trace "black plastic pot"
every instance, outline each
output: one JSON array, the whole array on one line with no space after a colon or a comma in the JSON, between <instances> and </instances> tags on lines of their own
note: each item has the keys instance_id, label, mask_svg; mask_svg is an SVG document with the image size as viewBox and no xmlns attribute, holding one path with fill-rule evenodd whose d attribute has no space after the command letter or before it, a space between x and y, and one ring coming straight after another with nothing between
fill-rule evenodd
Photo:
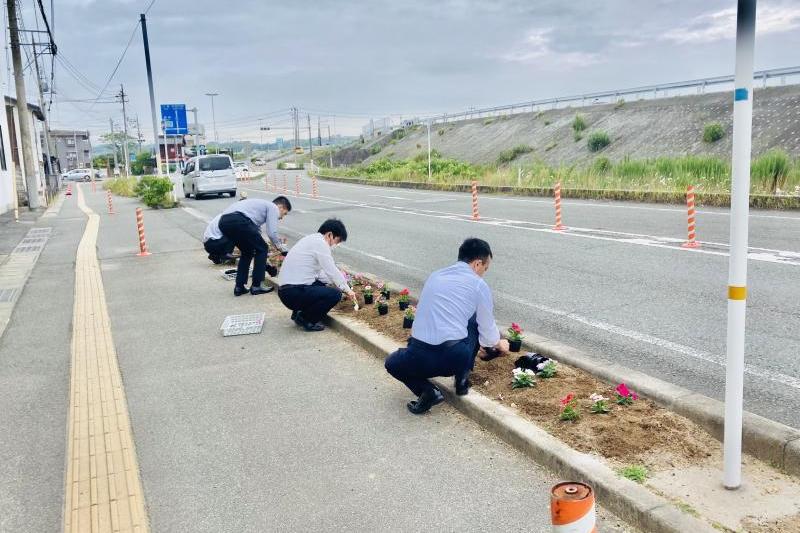
<instances>
[{"instance_id":1,"label":"black plastic pot","mask_svg":"<svg viewBox=\"0 0 800 533\"><path fill-rule=\"evenodd\" d=\"M391 295L390 291L386 290L387 291L382 291L381 293L384 298L388 300L388 298L389 300Z\"/></svg>"},{"instance_id":2,"label":"black plastic pot","mask_svg":"<svg viewBox=\"0 0 800 533\"><path fill-rule=\"evenodd\" d=\"M400 310L404 310L408 308L409 304L409 302L407 301L400 301L399 304L399 308Z\"/></svg>"},{"instance_id":3,"label":"black plastic pot","mask_svg":"<svg viewBox=\"0 0 800 533\"><path fill-rule=\"evenodd\" d=\"M512 352L519 352L521 348L522 341L520 340L509 340L509 345L511 353Z\"/></svg>"},{"instance_id":4,"label":"black plastic pot","mask_svg":"<svg viewBox=\"0 0 800 533\"><path fill-rule=\"evenodd\" d=\"M384 306L378 308L379 315L387 315L389 310L388 307L389 306Z\"/></svg>"},{"instance_id":5,"label":"black plastic pot","mask_svg":"<svg viewBox=\"0 0 800 533\"><path fill-rule=\"evenodd\" d=\"M413 324L414 319L411 319L404 317L403 322L403 328L406 329L411 329Z\"/></svg>"},{"instance_id":6,"label":"black plastic pot","mask_svg":"<svg viewBox=\"0 0 800 533\"><path fill-rule=\"evenodd\" d=\"M373 295L366 295L365 293L364 297L364 301L365 305L369 305L373 304Z\"/></svg>"}]
</instances>

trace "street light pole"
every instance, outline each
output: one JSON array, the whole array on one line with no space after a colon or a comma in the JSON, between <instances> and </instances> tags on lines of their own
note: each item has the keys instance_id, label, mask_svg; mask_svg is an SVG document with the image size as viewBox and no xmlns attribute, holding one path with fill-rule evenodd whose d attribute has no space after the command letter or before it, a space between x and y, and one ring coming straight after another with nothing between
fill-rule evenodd
<instances>
[{"instance_id":1,"label":"street light pole","mask_svg":"<svg viewBox=\"0 0 800 533\"><path fill-rule=\"evenodd\" d=\"M215 118L215 114L214 97L219 95L219 93L204 93L211 98L212 114L212 119L214 134L214 140L216 145L219 150L219 143L218 138Z\"/></svg>"},{"instance_id":2,"label":"street light pole","mask_svg":"<svg viewBox=\"0 0 800 533\"><path fill-rule=\"evenodd\" d=\"M730 254L729 258L726 383L725 394L724 455L723 485L727 489L738 489L741 485L741 459L742 437L744 356L745 331L750 171L752 135L752 97L756 4L756 0L738 0L736 42L736 64L735 68L730 230Z\"/></svg>"},{"instance_id":3,"label":"street light pole","mask_svg":"<svg viewBox=\"0 0 800 533\"><path fill-rule=\"evenodd\" d=\"M431 121L430 118L427 122L427 134L428 156L428 179L429 183L432 179L431 160Z\"/></svg>"},{"instance_id":4,"label":"street light pole","mask_svg":"<svg viewBox=\"0 0 800 533\"><path fill-rule=\"evenodd\" d=\"M153 82L149 45L145 14L140 14L140 24L141 24L147 75L149 91L152 124L156 156L156 164L158 176L162 176L158 123L156 112L155 100ZM166 150L166 138L165 140L165 152Z\"/></svg>"}]
</instances>

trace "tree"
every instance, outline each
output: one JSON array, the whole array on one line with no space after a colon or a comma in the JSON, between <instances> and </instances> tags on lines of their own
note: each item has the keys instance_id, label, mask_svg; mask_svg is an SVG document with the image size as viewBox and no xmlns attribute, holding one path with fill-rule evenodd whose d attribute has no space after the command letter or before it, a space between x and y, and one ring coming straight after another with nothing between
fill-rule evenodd
<instances>
[{"instance_id":1,"label":"tree","mask_svg":"<svg viewBox=\"0 0 800 533\"><path fill-rule=\"evenodd\" d=\"M123 146L127 145L128 153L132 152L138 145L137 139L127 135L127 144L126 141L126 136L124 132L118 132L101 134L100 138L103 142L112 146L112 153L111 158L113 158L113 152L117 152L116 153L120 167L124 167L124 157Z\"/></svg>"},{"instance_id":2,"label":"tree","mask_svg":"<svg viewBox=\"0 0 800 533\"><path fill-rule=\"evenodd\" d=\"M135 175L143 175L149 172L152 172L156 165L155 158L149 151L141 151L136 154L135 158L131 163L131 172Z\"/></svg>"}]
</instances>

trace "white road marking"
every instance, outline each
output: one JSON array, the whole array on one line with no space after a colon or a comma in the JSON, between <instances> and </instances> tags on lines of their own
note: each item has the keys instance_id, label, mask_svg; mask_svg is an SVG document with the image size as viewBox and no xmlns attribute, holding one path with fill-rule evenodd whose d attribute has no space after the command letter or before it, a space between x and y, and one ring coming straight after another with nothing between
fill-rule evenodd
<instances>
[{"instance_id":1,"label":"white road marking","mask_svg":"<svg viewBox=\"0 0 800 533\"><path fill-rule=\"evenodd\" d=\"M361 207L367 209L386 211L415 216L420 216L464 222L472 224L482 224L502 228L515 229L569 237L575 237L658 248L682 252L724 257L729 257L729 252L699 248L683 248L678 245L685 241L677 238L653 236L640 234L599 230L589 228L571 227L566 231L554 231L550 223L502 219L485 218L474 222L469 215L442 211L420 209L412 207L377 205L351 201L346 199L326 196L321 196L316 201L342 205ZM798 252L751 247L747 258L755 261L794 266L800 266L800 258ZM725 250L729 249L728 244L705 241L698 242ZM253 188L254 192L261 192Z\"/></svg>"},{"instance_id":2,"label":"white road marking","mask_svg":"<svg viewBox=\"0 0 800 533\"><path fill-rule=\"evenodd\" d=\"M399 200L407 200L407 198L403 197L394 196L390 196L378 195L373 194L369 196L388 199Z\"/></svg>"}]
</instances>

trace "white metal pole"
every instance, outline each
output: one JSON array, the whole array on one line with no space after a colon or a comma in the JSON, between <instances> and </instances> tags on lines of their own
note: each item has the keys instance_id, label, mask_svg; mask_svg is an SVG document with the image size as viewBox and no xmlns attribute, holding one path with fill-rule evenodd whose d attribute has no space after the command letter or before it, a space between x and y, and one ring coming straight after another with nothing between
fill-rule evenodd
<instances>
[{"instance_id":1,"label":"white metal pole","mask_svg":"<svg viewBox=\"0 0 800 533\"><path fill-rule=\"evenodd\" d=\"M728 291L727 350L725 401L724 451L723 486L728 489L738 489L741 485L741 467L744 357L749 206L753 76L756 0L738 0L734 97L730 240Z\"/></svg>"},{"instance_id":2,"label":"white metal pole","mask_svg":"<svg viewBox=\"0 0 800 533\"><path fill-rule=\"evenodd\" d=\"M428 181L432 181L431 158L431 122L429 119L427 122L427 133L428 155Z\"/></svg>"}]
</instances>

